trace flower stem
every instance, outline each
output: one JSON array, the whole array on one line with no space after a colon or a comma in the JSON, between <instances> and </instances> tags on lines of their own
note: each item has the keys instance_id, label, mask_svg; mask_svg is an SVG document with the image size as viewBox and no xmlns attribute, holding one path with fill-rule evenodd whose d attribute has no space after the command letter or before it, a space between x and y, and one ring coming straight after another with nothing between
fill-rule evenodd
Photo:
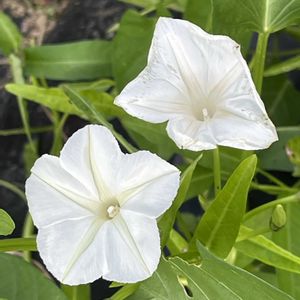
<instances>
[{"instance_id":1,"label":"flower stem","mask_svg":"<svg viewBox=\"0 0 300 300\"><path fill-rule=\"evenodd\" d=\"M37 251L36 240L35 238L14 238L12 239L4 239L0 240L0 252L15 251Z\"/></svg>"},{"instance_id":2,"label":"flower stem","mask_svg":"<svg viewBox=\"0 0 300 300\"><path fill-rule=\"evenodd\" d=\"M24 224L23 229L22 237L24 238L28 238L32 237L34 228L33 221L31 216L29 212L27 212L27 213ZM26 261L29 262L31 261L31 252L27 250L25 252L24 250L23 256Z\"/></svg>"},{"instance_id":3,"label":"flower stem","mask_svg":"<svg viewBox=\"0 0 300 300\"><path fill-rule=\"evenodd\" d=\"M257 207L254 209L248 212L244 215L243 221L245 221L260 213L261 212L270 208L272 208L279 204L286 204L291 203L300 202L300 192L296 193L296 194L278 199L267 203Z\"/></svg>"},{"instance_id":4,"label":"flower stem","mask_svg":"<svg viewBox=\"0 0 300 300\"><path fill-rule=\"evenodd\" d=\"M263 78L265 63L267 48L269 36L269 33L259 33L258 38L255 54L253 61L253 69L252 76L257 90L259 94L261 94L262 88Z\"/></svg>"},{"instance_id":5,"label":"flower stem","mask_svg":"<svg viewBox=\"0 0 300 300\"><path fill-rule=\"evenodd\" d=\"M23 98L19 97L17 97L18 105L22 121L27 138L31 148L34 154L37 154L37 150L32 138L30 128L28 115L27 106ZM13 76L14 82L20 84L24 84L23 72L22 67L21 59L15 55L11 54L9 58L10 65L11 67L11 71Z\"/></svg>"},{"instance_id":6,"label":"flower stem","mask_svg":"<svg viewBox=\"0 0 300 300\"><path fill-rule=\"evenodd\" d=\"M263 170L264 169L257 168L257 172L264 176L265 178L269 179L269 180L277 185L285 188L287 187L289 187L277 178L268 172Z\"/></svg>"},{"instance_id":7,"label":"flower stem","mask_svg":"<svg viewBox=\"0 0 300 300\"><path fill-rule=\"evenodd\" d=\"M253 189L262 191L268 193L268 194L277 195L281 193L288 193L293 194L298 192L299 190L296 188L286 187L271 185L265 185L252 182L251 184L251 188Z\"/></svg>"},{"instance_id":8,"label":"flower stem","mask_svg":"<svg viewBox=\"0 0 300 300\"><path fill-rule=\"evenodd\" d=\"M221 170L220 157L219 148L218 147L213 150L213 164L214 180L214 184L215 198L221 189Z\"/></svg>"}]
</instances>

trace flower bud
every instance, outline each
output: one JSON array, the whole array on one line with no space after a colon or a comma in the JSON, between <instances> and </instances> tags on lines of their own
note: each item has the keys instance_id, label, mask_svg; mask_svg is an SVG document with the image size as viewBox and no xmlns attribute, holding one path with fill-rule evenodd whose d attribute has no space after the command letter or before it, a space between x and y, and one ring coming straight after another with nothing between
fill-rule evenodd
<instances>
[{"instance_id":1,"label":"flower bud","mask_svg":"<svg viewBox=\"0 0 300 300\"><path fill-rule=\"evenodd\" d=\"M277 231L284 227L286 224L287 218L286 213L284 207L280 204L278 204L274 209L271 216L270 223L270 227L272 231Z\"/></svg>"}]
</instances>

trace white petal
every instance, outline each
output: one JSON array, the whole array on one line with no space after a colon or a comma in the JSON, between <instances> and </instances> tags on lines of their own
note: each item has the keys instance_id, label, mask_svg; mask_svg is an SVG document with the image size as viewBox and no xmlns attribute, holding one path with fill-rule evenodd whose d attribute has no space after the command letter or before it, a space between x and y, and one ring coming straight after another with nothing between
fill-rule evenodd
<instances>
[{"instance_id":1,"label":"white petal","mask_svg":"<svg viewBox=\"0 0 300 300\"><path fill-rule=\"evenodd\" d=\"M69 285L76 285L91 282L101 277L104 272L108 272L104 250L104 243L102 231L105 231L105 223L98 219L87 217L79 220L69 220L56 224L41 228L38 233L37 240L37 246L42 259L48 269L59 281Z\"/></svg>"},{"instance_id":2,"label":"white petal","mask_svg":"<svg viewBox=\"0 0 300 300\"><path fill-rule=\"evenodd\" d=\"M133 154L127 155L124 156L119 167L118 174L116 180L116 188L119 192L117 198L120 204L124 209L134 211L143 214L147 216L156 218L169 208L176 195L179 185L179 170L175 167L154 154L147 151L140 151Z\"/></svg>"},{"instance_id":3,"label":"white petal","mask_svg":"<svg viewBox=\"0 0 300 300\"><path fill-rule=\"evenodd\" d=\"M81 182L97 197L99 196L102 200L110 196L109 187L113 186L115 168L122 154L117 142L109 130L103 126L95 125L88 125L74 133L69 139L61 152L60 160L63 167L76 177Z\"/></svg>"},{"instance_id":4,"label":"white petal","mask_svg":"<svg viewBox=\"0 0 300 300\"><path fill-rule=\"evenodd\" d=\"M173 119L168 122L167 129L168 134L176 143L179 148L184 149L188 149L194 151L208 150L216 148L217 142L210 128L210 121L198 121L192 118L176 118L178 119Z\"/></svg>"},{"instance_id":5,"label":"white petal","mask_svg":"<svg viewBox=\"0 0 300 300\"><path fill-rule=\"evenodd\" d=\"M26 182L26 186L25 188L30 212L37 227L46 226L70 218L74 219L92 215L96 212L100 210L100 204L79 181L61 167L59 162L59 158L48 155L44 155L37 160L32 169L32 173Z\"/></svg>"},{"instance_id":6,"label":"white petal","mask_svg":"<svg viewBox=\"0 0 300 300\"><path fill-rule=\"evenodd\" d=\"M250 120L245 118L238 115L229 114L225 112L221 113L221 112L211 121L211 129L217 141L217 145L227 146L241 149L248 150L264 149L269 147L273 142L277 140L277 134L275 128L271 122L267 117L266 119Z\"/></svg>"},{"instance_id":7,"label":"white petal","mask_svg":"<svg viewBox=\"0 0 300 300\"><path fill-rule=\"evenodd\" d=\"M155 220L134 213L121 210L119 215L110 221L109 227L107 230L104 246L108 267L108 271L102 275L104 279L114 281L126 283L141 281L151 276L156 269L158 264L161 252L160 247L160 242L158 228Z\"/></svg>"}]
</instances>

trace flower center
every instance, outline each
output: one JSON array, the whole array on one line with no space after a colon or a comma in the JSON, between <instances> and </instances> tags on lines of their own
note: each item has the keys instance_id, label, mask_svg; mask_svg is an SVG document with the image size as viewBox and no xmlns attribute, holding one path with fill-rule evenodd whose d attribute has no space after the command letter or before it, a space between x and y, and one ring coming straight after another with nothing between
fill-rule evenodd
<instances>
[{"instance_id":1,"label":"flower center","mask_svg":"<svg viewBox=\"0 0 300 300\"><path fill-rule=\"evenodd\" d=\"M209 120L210 116L209 117L209 113L207 109L208 108L203 108L202 110L203 120L205 121Z\"/></svg>"},{"instance_id":2,"label":"flower center","mask_svg":"<svg viewBox=\"0 0 300 300\"><path fill-rule=\"evenodd\" d=\"M112 205L108 206L107 211L107 216L112 219L113 218L119 213L120 209L119 205L115 204L117 205Z\"/></svg>"}]
</instances>

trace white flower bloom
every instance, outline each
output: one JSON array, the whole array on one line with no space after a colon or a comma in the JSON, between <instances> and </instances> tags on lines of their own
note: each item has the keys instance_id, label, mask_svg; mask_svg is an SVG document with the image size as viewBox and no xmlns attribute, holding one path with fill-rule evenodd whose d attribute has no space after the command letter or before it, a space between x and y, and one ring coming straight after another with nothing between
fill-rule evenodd
<instances>
[{"instance_id":1,"label":"white flower bloom","mask_svg":"<svg viewBox=\"0 0 300 300\"><path fill-rule=\"evenodd\" d=\"M169 136L174 140L178 147L195 151L215 148L220 145L250 150L268 148L272 142L277 141L277 134L274 126L268 117L263 103L256 90L247 65L241 54L239 45L228 37L209 34L190 22L168 18L160 18L157 23L148 58L148 64L138 77L128 84L114 102L120 106L131 115L152 123L159 123L168 121L167 130Z\"/></svg>"},{"instance_id":2,"label":"white flower bloom","mask_svg":"<svg viewBox=\"0 0 300 300\"><path fill-rule=\"evenodd\" d=\"M136 282L151 276L157 267L161 253L159 233L155 219L169 208L177 192L179 184L179 173L178 169L150 152L140 151L133 154L123 154L109 130L102 126L90 125L78 131L67 141L59 157L44 155L37 160L31 171L32 173L26 183L26 193L29 207L34 223L38 229L37 244L39 252L48 270L60 281L69 285L76 285L91 282L101 277L108 280L123 282Z\"/></svg>"}]
</instances>

